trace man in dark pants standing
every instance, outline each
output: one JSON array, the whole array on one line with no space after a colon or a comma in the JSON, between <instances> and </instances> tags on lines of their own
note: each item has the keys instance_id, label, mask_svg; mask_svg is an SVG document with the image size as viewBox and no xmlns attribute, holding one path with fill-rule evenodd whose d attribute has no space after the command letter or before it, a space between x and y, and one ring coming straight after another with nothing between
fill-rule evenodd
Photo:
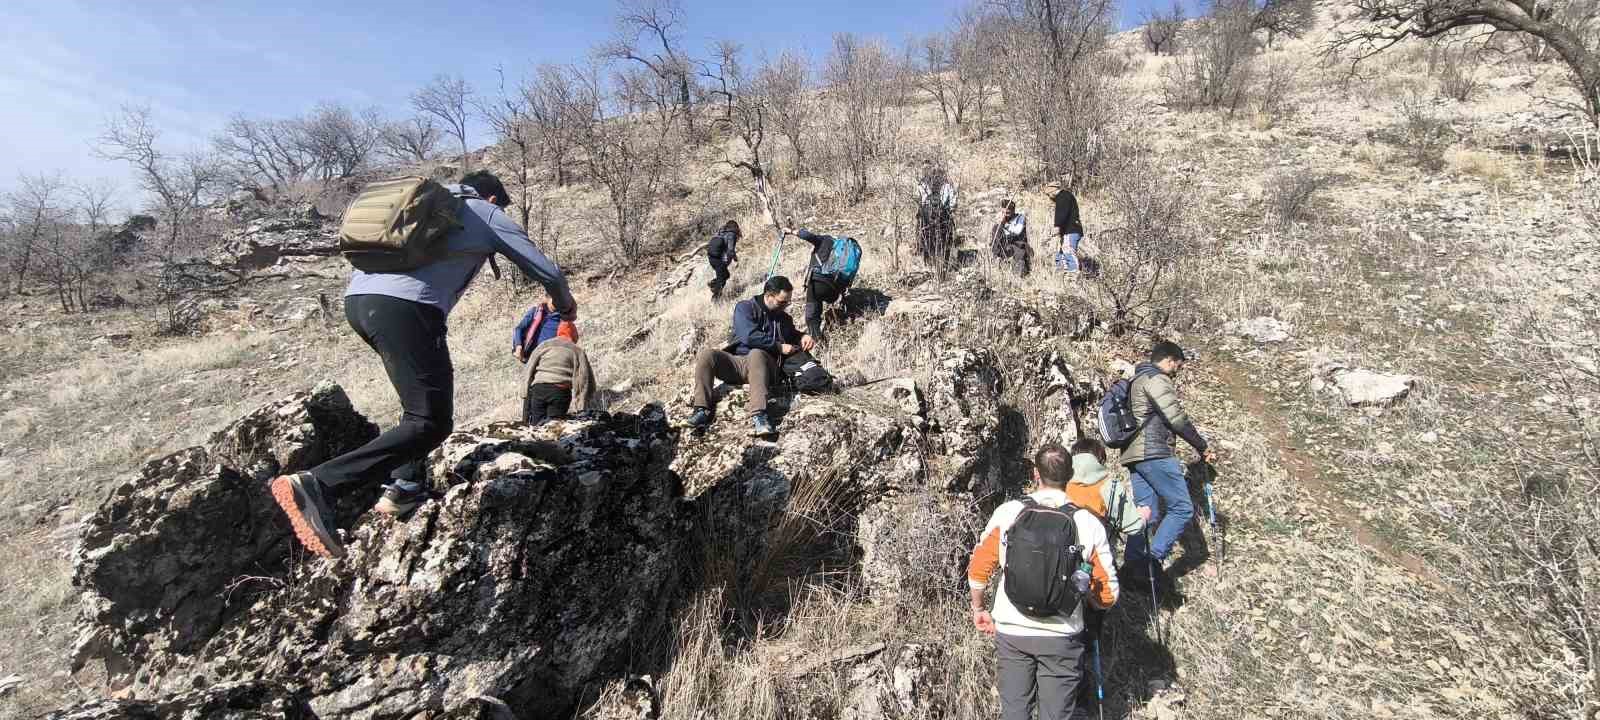
<instances>
[{"instance_id":1,"label":"man in dark pants standing","mask_svg":"<svg viewBox=\"0 0 1600 720\"><path fill-rule=\"evenodd\" d=\"M576 318L576 304L560 269L545 257L502 209L510 204L508 191L493 174L481 170L463 177L461 184L448 188L463 201L458 217L463 227L448 236L448 256L415 270L381 273L354 271L345 295L346 318L353 330L379 355L404 411L400 422L363 446L300 473L273 478L269 487L275 500L288 517L299 540L312 552L331 558L345 552L333 528L334 517L326 494L332 489L388 476L392 479L374 510L391 515L406 514L427 497L422 484L422 461L453 429L453 368L447 343L447 316L485 262L496 252L507 256L524 273L544 286L564 320Z\"/></svg>"},{"instance_id":2,"label":"man in dark pants standing","mask_svg":"<svg viewBox=\"0 0 1600 720\"><path fill-rule=\"evenodd\" d=\"M729 266L737 260L737 244L742 235L740 227L736 221L730 219L710 240L707 245L708 260L714 274L713 279L707 282L713 298L719 298L730 276Z\"/></svg>"},{"instance_id":3,"label":"man in dark pants standing","mask_svg":"<svg viewBox=\"0 0 1600 720\"><path fill-rule=\"evenodd\" d=\"M808 273L807 295L804 310L806 333L818 342L827 341L822 329L823 304L837 302L848 287L840 286L834 278L817 275L815 269L826 267L832 255L835 237L828 235L815 234L803 229L783 228L783 233L795 235L813 246L810 262L812 272Z\"/></svg>"}]
</instances>

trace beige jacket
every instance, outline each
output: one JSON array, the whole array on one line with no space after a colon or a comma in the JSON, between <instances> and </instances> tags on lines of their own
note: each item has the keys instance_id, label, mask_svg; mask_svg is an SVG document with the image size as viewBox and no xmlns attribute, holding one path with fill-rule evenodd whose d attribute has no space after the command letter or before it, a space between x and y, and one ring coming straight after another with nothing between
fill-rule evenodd
<instances>
[{"instance_id":1,"label":"beige jacket","mask_svg":"<svg viewBox=\"0 0 1600 720\"><path fill-rule=\"evenodd\" d=\"M595 403L594 391L596 383L592 368L583 349L577 345L561 337L556 337L539 344L527 361L526 389L538 383L570 386L572 392L571 411L575 413L591 408Z\"/></svg>"}]
</instances>

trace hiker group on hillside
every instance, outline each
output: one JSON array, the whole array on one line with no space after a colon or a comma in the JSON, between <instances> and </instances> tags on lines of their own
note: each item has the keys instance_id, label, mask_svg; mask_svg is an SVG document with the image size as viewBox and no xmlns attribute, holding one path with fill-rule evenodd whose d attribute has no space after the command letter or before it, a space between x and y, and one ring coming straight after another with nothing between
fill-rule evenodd
<instances>
[{"instance_id":1,"label":"hiker group on hillside","mask_svg":"<svg viewBox=\"0 0 1600 720\"><path fill-rule=\"evenodd\" d=\"M1033 490L1022 498L1001 504L992 514L967 564L973 627L995 638L998 686L1004 720L1057 720L1085 716L1104 699L1100 633L1107 613L1125 588L1150 593L1154 605L1158 593L1171 591L1165 560L1193 514L1188 487L1176 458L1174 437L1183 437L1209 464L1216 456L1183 411L1172 381L1186 362L1183 350L1171 342L1158 342L1132 377L1116 383L1101 408L1102 433L1121 452L1116 461L1131 472L1132 494L1105 466L1108 448L1098 440L1083 439L1069 450L1051 442L1033 456ZM1124 562L1117 571L1115 548L1118 538L1127 538ZM994 587L992 611L985 597L998 569L1002 571Z\"/></svg>"},{"instance_id":2,"label":"hiker group on hillside","mask_svg":"<svg viewBox=\"0 0 1600 720\"><path fill-rule=\"evenodd\" d=\"M973 627L994 636L1002 718L1063 719L1081 714L1101 700L1100 627L1125 588L1156 595L1169 586L1167 559L1195 511L1175 446L1180 437L1208 463L1217 458L1179 403L1174 380L1186 364L1184 350L1171 342L1158 342L1131 375L1108 388L1098 420L1105 442L1084 438L1069 448L1048 443L1032 457L1031 491L996 507L970 557L968 572ZM330 503L333 492L388 478L374 511L402 517L430 497L422 462L454 428L454 370L447 341L447 317L484 264L500 253L544 288L548 298L527 310L512 330L512 355L525 366L523 420L531 426L595 407L597 382L576 325L578 307L564 276L504 211L511 195L494 175L479 170L448 187L417 177L370 184L351 203L341 224L340 249L355 267L344 299L347 323L380 359L403 411L397 423L368 443L305 471L272 478L267 487L304 547L323 556L343 555ZM729 342L701 349L694 359L689 429L702 432L716 421L716 382L748 388L745 412L751 435L768 438L777 433L770 406L776 392L819 392L832 386L832 377L813 354L826 341L824 308L842 301L859 272L863 249L854 238L782 226L779 233L808 243L803 331L789 312L796 288L774 265L757 294L733 304ZM939 173L927 172L920 180L921 254L941 263L952 239L956 187ZM1059 183L1050 189L1055 208L1052 242L1058 269L1079 271L1082 226L1075 196ZM990 248L1026 276L1032 263L1025 216L1009 198L1002 201ZM707 243L711 297L717 299L730 281L742 232L731 219ZM1128 485L1107 467L1109 444L1130 476ZM1126 538L1123 563L1116 562L1116 546Z\"/></svg>"}]
</instances>

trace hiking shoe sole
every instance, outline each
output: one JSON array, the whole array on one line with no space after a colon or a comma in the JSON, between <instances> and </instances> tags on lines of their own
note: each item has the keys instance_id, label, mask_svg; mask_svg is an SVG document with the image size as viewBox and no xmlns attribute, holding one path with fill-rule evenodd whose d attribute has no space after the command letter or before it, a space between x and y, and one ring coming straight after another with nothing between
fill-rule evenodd
<instances>
[{"instance_id":1,"label":"hiking shoe sole","mask_svg":"<svg viewBox=\"0 0 1600 720\"><path fill-rule=\"evenodd\" d=\"M395 517L399 517L409 514L425 501L425 497L410 501L398 501L390 498L386 492L372 508L373 512Z\"/></svg>"},{"instance_id":2,"label":"hiking shoe sole","mask_svg":"<svg viewBox=\"0 0 1600 720\"><path fill-rule=\"evenodd\" d=\"M289 519L293 532L302 545L315 554L329 558L343 557L345 553L343 545L326 525L307 492L301 487L299 478L308 476L295 475L275 477L269 485L273 498Z\"/></svg>"}]
</instances>

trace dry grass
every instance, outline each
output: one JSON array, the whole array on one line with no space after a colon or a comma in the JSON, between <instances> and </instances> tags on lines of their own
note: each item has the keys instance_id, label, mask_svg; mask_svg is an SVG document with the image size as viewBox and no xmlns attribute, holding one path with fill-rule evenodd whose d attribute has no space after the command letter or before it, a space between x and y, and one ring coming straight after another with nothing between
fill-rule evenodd
<instances>
[{"instance_id":1,"label":"dry grass","mask_svg":"<svg viewBox=\"0 0 1600 720\"><path fill-rule=\"evenodd\" d=\"M1443 159L1445 166L1457 173L1478 178L1491 187L1504 189L1509 183L1511 178L1511 172L1508 166L1512 161L1500 154L1488 151L1464 148L1451 148L1444 153Z\"/></svg>"}]
</instances>

